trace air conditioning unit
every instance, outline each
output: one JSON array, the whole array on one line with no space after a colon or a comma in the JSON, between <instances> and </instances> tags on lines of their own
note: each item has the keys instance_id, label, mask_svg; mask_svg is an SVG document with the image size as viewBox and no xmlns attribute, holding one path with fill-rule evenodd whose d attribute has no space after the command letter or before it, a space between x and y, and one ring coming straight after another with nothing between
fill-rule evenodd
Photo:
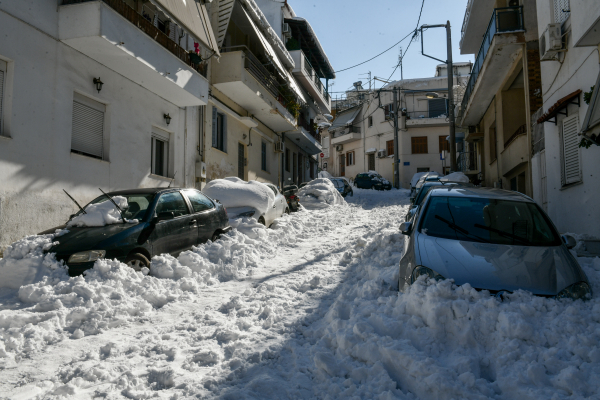
<instances>
[{"instance_id":1,"label":"air conditioning unit","mask_svg":"<svg viewBox=\"0 0 600 400\"><path fill-rule=\"evenodd\" d=\"M387 151L385 150L379 150L377 153L377 157L379 158L383 158L387 157Z\"/></svg>"},{"instance_id":2,"label":"air conditioning unit","mask_svg":"<svg viewBox=\"0 0 600 400\"><path fill-rule=\"evenodd\" d=\"M539 41L540 57L541 61L554 60L558 52L563 49L562 37L561 32L561 23L550 23L547 27L541 36Z\"/></svg>"},{"instance_id":3,"label":"air conditioning unit","mask_svg":"<svg viewBox=\"0 0 600 400\"><path fill-rule=\"evenodd\" d=\"M343 145L336 145L336 151L340 152L343 151Z\"/></svg>"},{"instance_id":4,"label":"air conditioning unit","mask_svg":"<svg viewBox=\"0 0 600 400\"><path fill-rule=\"evenodd\" d=\"M284 150L284 143L281 141L279 141L275 143L274 150L276 152L283 152Z\"/></svg>"}]
</instances>

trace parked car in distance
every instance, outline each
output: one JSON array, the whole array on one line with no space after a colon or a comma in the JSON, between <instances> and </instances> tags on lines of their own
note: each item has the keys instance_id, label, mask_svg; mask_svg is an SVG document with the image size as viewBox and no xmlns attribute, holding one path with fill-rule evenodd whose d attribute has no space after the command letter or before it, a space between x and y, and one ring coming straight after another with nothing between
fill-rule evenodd
<instances>
[{"instance_id":1,"label":"parked car in distance","mask_svg":"<svg viewBox=\"0 0 600 400\"><path fill-rule=\"evenodd\" d=\"M299 199L297 195L298 190L299 190L298 186L294 185L288 185L283 188L283 194L287 202L289 208L291 212L296 212L299 208Z\"/></svg>"},{"instance_id":2,"label":"parked car in distance","mask_svg":"<svg viewBox=\"0 0 600 400\"><path fill-rule=\"evenodd\" d=\"M438 180L434 180L432 181L425 181L421 188L416 192L415 196L411 198L411 207L405 216L405 221L410 221L413 217L424 199L431 189L438 188L442 186L446 187L447 186L461 185L467 187L473 187L473 185L469 183L451 182L442 182Z\"/></svg>"},{"instance_id":3,"label":"parked car in distance","mask_svg":"<svg viewBox=\"0 0 600 400\"><path fill-rule=\"evenodd\" d=\"M47 252L56 253L57 260L63 260L69 268L69 274L73 276L93 267L95 261L100 258L116 259L137 270L150 265L150 259L154 256L166 253L176 256L183 251L191 249L195 245L216 239L231 229L225 207L209 198L199 191L194 189L164 188L147 188L109 192L109 197L120 196L127 198L128 208L123 211L124 217L129 220L138 219L138 224L118 223L104 226L86 227L68 226L68 233L61 236ZM102 195L92 201L88 205L110 201L107 196ZM67 224L41 233L54 233L56 229L64 229ZM82 214L81 210L71 218Z\"/></svg>"},{"instance_id":4,"label":"parked car in distance","mask_svg":"<svg viewBox=\"0 0 600 400\"><path fill-rule=\"evenodd\" d=\"M402 223L400 229L407 237L404 244L404 253L399 264L399 290L404 291L422 275L436 280L451 279L458 285L468 283L477 290L487 290L500 297L520 289L528 291L539 296L560 298L587 299L593 294L587 277L569 250L575 245L573 237L560 236L549 218L535 202L520 193L498 189L456 186L432 189L412 221Z\"/></svg>"},{"instance_id":5,"label":"parked car in distance","mask_svg":"<svg viewBox=\"0 0 600 400\"><path fill-rule=\"evenodd\" d=\"M268 187L273 193L275 197L274 200L273 205L263 213L255 207L250 206L232 207L227 207L227 212L230 218L250 217L255 219L260 223L268 227L278 218L285 214L289 214L290 210L287 205L287 201L284 195L273 185L269 183L261 183Z\"/></svg>"},{"instance_id":6,"label":"parked car in distance","mask_svg":"<svg viewBox=\"0 0 600 400\"><path fill-rule=\"evenodd\" d=\"M385 190L391 190L392 186L390 182L377 173L372 171L357 174L354 180L354 185L358 188L366 189Z\"/></svg>"},{"instance_id":7,"label":"parked car in distance","mask_svg":"<svg viewBox=\"0 0 600 400\"><path fill-rule=\"evenodd\" d=\"M411 183L411 195L414 196L416 192L423 184L427 178L431 178L438 177L438 181L440 176L437 172L433 171L430 171L432 172L426 172L421 175L418 179L416 183L413 188Z\"/></svg>"},{"instance_id":8,"label":"parked car in distance","mask_svg":"<svg viewBox=\"0 0 600 400\"><path fill-rule=\"evenodd\" d=\"M346 197L349 193L352 197L353 195L353 190L351 186L349 185L348 181L342 178L332 178L334 179L330 179L336 188L340 193L343 197Z\"/></svg>"}]
</instances>

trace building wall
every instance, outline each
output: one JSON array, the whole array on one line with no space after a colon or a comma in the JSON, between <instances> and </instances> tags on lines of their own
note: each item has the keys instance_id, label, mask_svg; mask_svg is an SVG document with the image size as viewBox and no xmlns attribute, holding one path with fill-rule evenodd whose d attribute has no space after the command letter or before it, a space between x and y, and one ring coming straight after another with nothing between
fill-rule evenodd
<instances>
[{"instance_id":1,"label":"building wall","mask_svg":"<svg viewBox=\"0 0 600 400\"><path fill-rule=\"evenodd\" d=\"M600 156L600 147L592 145L589 149L579 148L581 177L581 183L563 186L561 178L563 167L561 155L562 139L561 121L566 117L559 114L557 126L551 122L544 123L545 141L546 181L548 205L548 213L561 232L571 232L582 233L600 237L600 225L590 221L600 221L600 209L597 205L597 200L600 194L600 176L596 173ZM600 60L597 47L573 47L578 39L589 29L590 25L600 14L600 7L598 3L579 0L571 0L571 17L565 23L565 29L572 28L572 34L567 35L567 52L560 54L560 61L541 62L542 87L545 112L561 98L579 89L586 92L595 84L600 68L599 64ZM554 19L548 1L538 0L538 24L541 30ZM568 116L579 115L579 130L588 108L581 95L581 107L573 104L568 107ZM533 179L539 187L540 195L535 200L540 202L542 187L541 167L533 171Z\"/></svg>"},{"instance_id":2,"label":"building wall","mask_svg":"<svg viewBox=\"0 0 600 400\"><path fill-rule=\"evenodd\" d=\"M0 11L0 34L11 39L0 42L0 59L8 62L8 81L4 101L6 121L5 127L10 138L0 137L0 248L27 234L35 233L64 223L76 208L61 190L65 189L83 205L101 194L98 187L106 191L140 187L167 186L171 179L151 175L151 131L154 126L169 132L171 149L169 175L178 170L174 185L194 186L194 150L197 144L197 108L182 109L56 40L56 2L36 2L35 6L22 7L6 4L10 12L35 23L37 28ZM106 104L105 131L105 149L108 155L102 160L70 153L74 91ZM100 94L95 90L92 80L99 75L105 83ZM168 112L173 119L168 127L163 117ZM165 57L173 56L165 50ZM39 49L34 52L22 49Z\"/></svg>"}]
</instances>

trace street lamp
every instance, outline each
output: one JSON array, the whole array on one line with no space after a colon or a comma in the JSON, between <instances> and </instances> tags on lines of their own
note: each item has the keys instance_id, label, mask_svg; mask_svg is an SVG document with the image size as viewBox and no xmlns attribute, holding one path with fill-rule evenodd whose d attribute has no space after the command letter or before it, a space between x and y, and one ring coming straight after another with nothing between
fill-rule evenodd
<instances>
[{"instance_id":1,"label":"street lamp","mask_svg":"<svg viewBox=\"0 0 600 400\"><path fill-rule=\"evenodd\" d=\"M171 119L172 119L168 113L167 114L163 114L165 115L163 116L166 122L167 126L170 124Z\"/></svg>"},{"instance_id":2,"label":"street lamp","mask_svg":"<svg viewBox=\"0 0 600 400\"><path fill-rule=\"evenodd\" d=\"M98 78L94 78L93 81L94 85L95 85L98 92L99 93L101 91L103 83L100 78L99 76Z\"/></svg>"},{"instance_id":3,"label":"street lamp","mask_svg":"<svg viewBox=\"0 0 600 400\"><path fill-rule=\"evenodd\" d=\"M434 92L429 92L425 94L428 99L432 99L439 98L439 94Z\"/></svg>"}]
</instances>

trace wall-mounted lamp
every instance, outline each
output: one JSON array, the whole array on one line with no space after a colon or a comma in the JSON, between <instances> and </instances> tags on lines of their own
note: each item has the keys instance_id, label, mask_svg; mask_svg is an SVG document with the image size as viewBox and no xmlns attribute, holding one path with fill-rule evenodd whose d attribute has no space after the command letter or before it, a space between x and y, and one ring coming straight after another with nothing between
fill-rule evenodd
<instances>
[{"instance_id":1,"label":"wall-mounted lamp","mask_svg":"<svg viewBox=\"0 0 600 400\"><path fill-rule=\"evenodd\" d=\"M94 85L95 85L98 92L98 94L101 90L103 85L103 83L100 78L99 76L98 78L94 78L93 81Z\"/></svg>"},{"instance_id":2,"label":"wall-mounted lamp","mask_svg":"<svg viewBox=\"0 0 600 400\"><path fill-rule=\"evenodd\" d=\"M439 98L439 97L438 93L430 92L426 93L426 95L427 99L432 99Z\"/></svg>"},{"instance_id":3,"label":"wall-mounted lamp","mask_svg":"<svg viewBox=\"0 0 600 400\"><path fill-rule=\"evenodd\" d=\"M163 116L165 120L167 125L169 125L171 120L172 119L168 113L166 114L163 115Z\"/></svg>"}]
</instances>

